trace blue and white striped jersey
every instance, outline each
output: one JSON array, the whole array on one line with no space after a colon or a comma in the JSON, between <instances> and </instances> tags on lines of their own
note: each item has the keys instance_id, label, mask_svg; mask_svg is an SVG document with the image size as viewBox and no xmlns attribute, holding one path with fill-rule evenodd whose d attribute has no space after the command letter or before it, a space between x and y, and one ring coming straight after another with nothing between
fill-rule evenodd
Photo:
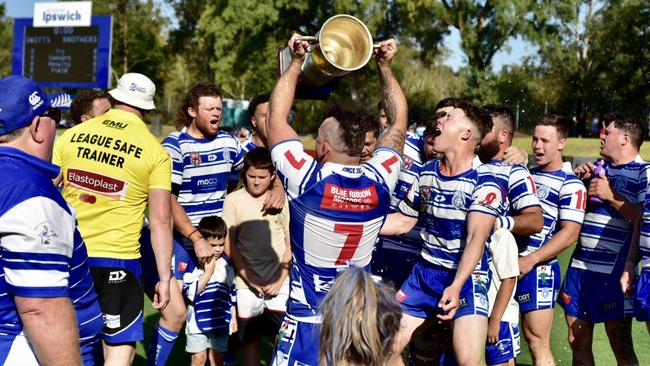
<instances>
[{"instance_id":1,"label":"blue and white striped jersey","mask_svg":"<svg viewBox=\"0 0 650 366\"><path fill-rule=\"evenodd\" d=\"M227 256L224 253L221 258L217 259L214 271L203 291L199 293L198 288L199 281L205 270L197 268L190 272L186 272L183 276L183 292L187 297L190 302L188 306L186 329L186 334L191 334L206 333L210 332L222 335L228 335L231 318L231 308L234 303L233 297L235 292L234 277L234 271Z\"/></svg>"},{"instance_id":2,"label":"blue and white striped jersey","mask_svg":"<svg viewBox=\"0 0 650 366\"><path fill-rule=\"evenodd\" d=\"M3 364L14 339L21 334L23 327L14 302L13 296L40 298L70 297L76 313L81 343L95 338L103 326L103 320L87 261L86 247L77 229L74 211L65 201L51 180L59 175L59 167L10 147L0 147L0 170L9 178L0 181L0 274L0 351L0 364Z\"/></svg>"},{"instance_id":3,"label":"blue and white striped jersey","mask_svg":"<svg viewBox=\"0 0 650 366\"><path fill-rule=\"evenodd\" d=\"M502 160L493 160L482 165L482 169L489 171L502 189L502 193L504 198L503 207L505 215L516 215L526 208L540 206L540 202L536 194L534 182L527 168L519 164L512 165L504 164Z\"/></svg>"},{"instance_id":4,"label":"blue and white striped jersey","mask_svg":"<svg viewBox=\"0 0 650 366\"><path fill-rule=\"evenodd\" d=\"M408 137L405 142L403 157L403 164L398 179L396 187L391 198L390 212L395 212L399 210L399 203L406 198L408 191L413 183L417 179L423 164L423 158L421 154L423 140L419 138L414 138ZM424 224L419 220L415 227L408 233L398 236L380 236L382 249L402 250L414 253L420 252L422 247L422 240L419 234Z\"/></svg>"},{"instance_id":5,"label":"blue and white striped jersey","mask_svg":"<svg viewBox=\"0 0 650 366\"><path fill-rule=\"evenodd\" d=\"M278 174L287 192L290 210L290 227L292 256L290 299L288 305L288 314L305 322L319 322L319 305L329 290L338 270L351 265L364 268L369 265L378 234L388 212L391 194L396 184L400 170L401 158L394 150L379 147L369 161L360 166L346 166L332 163L320 164L307 154L299 140L286 140L275 145L270 152Z\"/></svg>"},{"instance_id":6,"label":"blue and white striped jersey","mask_svg":"<svg viewBox=\"0 0 650 366\"><path fill-rule=\"evenodd\" d=\"M644 269L650 269L650 191L646 192L645 203L642 219L642 223L640 237L640 245L641 267ZM650 175L650 167L645 171ZM648 179L649 184L650 183L650 179Z\"/></svg>"},{"instance_id":7,"label":"blue and white striped jersey","mask_svg":"<svg viewBox=\"0 0 650 366\"><path fill-rule=\"evenodd\" d=\"M549 172L541 170L538 166L530 170L536 186L537 195L541 202L544 221L544 226L542 232L527 236L515 236L521 251L520 255L527 255L538 249L548 241L555 233L561 229L560 221L571 221L579 224L583 223L587 199L587 193L584 185L575 174L561 170Z\"/></svg>"},{"instance_id":8,"label":"blue and white striped jersey","mask_svg":"<svg viewBox=\"0 0 650 366\"><path fill-rule=\"evenodd\" d=\"M407 216L423 218L425 225L421 233L424 243L422 257L431 263L449 269L457 268L465 246L467 237L467 215L471 212L477 212L495 216L499 215L504 201L502 190L490 171L482 166L467 171L452 177L445 176L440 173L440 160L436 159L426 163L420 172L419 178L412 186L406 200L400 204L400 212ZM477 268L483 270L489 269L485 253Z\"/></svg>"},{"instance_id":9,"label":"blue and white striped jersey","mask_svg":"<svg viewBox=\"0 0 650 366\"><path fill-rule=\"evenodd\" d=\"M170 155L172 162L172 193L177 195L179 203L183 208L194 225L198 225L201 218L212 215L220 216L227 190L228 177L232 171L240 169L242 165L245 152L236 138L224 131L219 131L213 139L196 139L184 132L173 132L164 139L163 146Z\"/></svg>"},{"instance_id":10,"label":"blue and white striped jersey","mask_svg":"<svg viewBox=\"0 0 650 366\"><path fill-rule=\"evenodd\" d=\"M632 235L632 224L626 221L621 214L608 203L596 203L589 201L587 205L586 213L578 242L571 261L571 267L609 274L621 271L627 256ZM647 190L647 164L633 161L629 163L615 166L609 163L605 163L606 175L613 190L617 192L632 204L644 204Z\"/></svg>"}]
</instances>

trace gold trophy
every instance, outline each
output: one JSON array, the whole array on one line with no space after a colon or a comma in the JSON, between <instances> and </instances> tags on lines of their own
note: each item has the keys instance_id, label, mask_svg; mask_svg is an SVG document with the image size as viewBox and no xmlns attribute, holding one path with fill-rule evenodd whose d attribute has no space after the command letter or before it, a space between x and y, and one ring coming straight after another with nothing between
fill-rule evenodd
<instances>
[{"instance_id":1,"label":"gold trophy","mask_svg":"<svg viewBox=\"0 0 650 366\"><path fill-rule=\"evenodd\" d=\"M306 88L318 89L318 87L326 87L337 77L362 68L368 63L373 53L373 39L366 25L355 17L347 14L339 14L328 19L315 36L303 36L299 39L308 40L312 44L302 66L302 81ZM279 62L279 74L283 73L289 66L291 59L290 50L285 46L278 51ZM309 99L322 99L320 98L305 98Z\"/></svg>"}]
</instances>

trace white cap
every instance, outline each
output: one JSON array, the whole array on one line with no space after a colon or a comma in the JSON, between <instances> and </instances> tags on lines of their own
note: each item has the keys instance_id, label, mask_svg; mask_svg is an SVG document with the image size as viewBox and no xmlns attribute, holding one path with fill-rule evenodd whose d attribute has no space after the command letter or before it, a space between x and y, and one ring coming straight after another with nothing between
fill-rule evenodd
<instances>
[{"instance_id":1,"label":"white cap","mask_svg":"<svg viewBox=\"0 0 650 366\"><path fill-rule=\"evenodd\" d=\"M147 76L137 73L126 73L118 81L117 87L109 91L109 93L115 100L144 110L153 110L155 107L153 100L155 93L155 85Z\"/></svg>"}]
</instances>

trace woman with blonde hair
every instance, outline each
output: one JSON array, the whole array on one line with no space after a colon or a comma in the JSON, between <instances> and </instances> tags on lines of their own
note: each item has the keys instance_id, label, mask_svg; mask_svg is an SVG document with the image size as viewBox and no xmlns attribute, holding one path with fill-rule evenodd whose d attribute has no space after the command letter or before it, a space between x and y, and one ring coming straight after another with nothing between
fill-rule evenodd
<instances>
[{"instance_id":1,"label":"woman with blonde hair","mask_svg":"<svg viewBox=\"0 0 650 366\"><path fill-rule=\"evenodd\" d=\"M360 268L352 268L345 271L338 276L322 304L322 319L320 351L320 364L343 366L361 365L382 366L387 364L389 359L393 356L393 342L399 330L401 317L401 310L392 290L385 286L375 283L371 275Z\"/></svg>"}]
</instances>

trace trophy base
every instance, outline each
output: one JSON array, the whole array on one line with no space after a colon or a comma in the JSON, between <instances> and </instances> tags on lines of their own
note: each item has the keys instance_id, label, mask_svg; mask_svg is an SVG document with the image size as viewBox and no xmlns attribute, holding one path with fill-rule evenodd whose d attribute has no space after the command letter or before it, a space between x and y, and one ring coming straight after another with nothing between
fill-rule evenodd
<instances>
[{"instance_id":1,"label":"trophy base","mask_svg":"<svg viewBox=\"0 0 650 366\"><path fill-rule=\"evenodd\" d=\"M296 87L295 95L295 99L302 100L326 100L336 89L340 81L340 77L334 77L326 83L318 86L310 85L308 81L304 79L302 74ZM278 51L278 77L284 73L289 67L291 60L291 55L288 46L283 46Z\"/></svg>"}]
</instances>

